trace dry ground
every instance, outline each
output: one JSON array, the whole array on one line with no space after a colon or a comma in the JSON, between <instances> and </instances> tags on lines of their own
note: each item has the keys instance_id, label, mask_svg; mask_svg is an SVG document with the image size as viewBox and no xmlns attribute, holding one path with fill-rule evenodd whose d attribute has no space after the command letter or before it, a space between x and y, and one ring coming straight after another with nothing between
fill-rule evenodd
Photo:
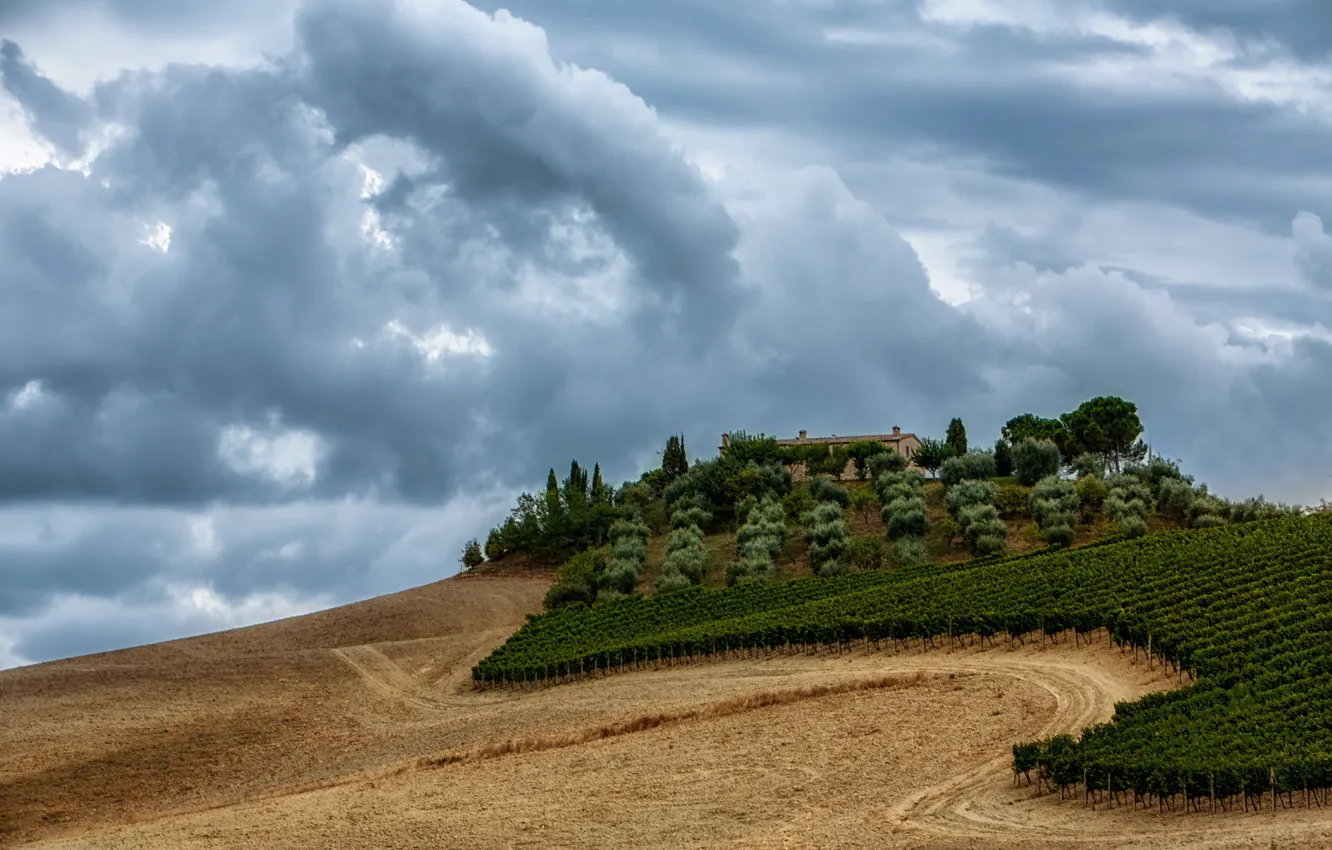
<instances>
[{"instance_id":1,"label":"dry ground","mask_svg":"<svg viewBox=\"0 0 1332 850\"><path fill-rule=\"evenodd\" d=\"M279 623L0 673L0 844L66 848L361 847L412 848L684 847L793 848L1332 847L1332 812L1289 810L1273 815L1192 815L1096 810L1012 785L1008 750L1011 743L1108 719L1116 702L1169 686L1171 681L1102 643L1078 649L1065 645L732 661L637 673L541 690L471 692L469 667L539 607L548 579L467 577Z\"/></svg>"}]
</instances>

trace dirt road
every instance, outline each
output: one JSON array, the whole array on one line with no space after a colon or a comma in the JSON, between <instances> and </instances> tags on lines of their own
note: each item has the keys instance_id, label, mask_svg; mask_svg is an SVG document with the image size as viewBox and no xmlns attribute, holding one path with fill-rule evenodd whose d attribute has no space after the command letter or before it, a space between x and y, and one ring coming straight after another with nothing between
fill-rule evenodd
<instances>
[{"instance_id":1,"label":"dirt road","mask_svg":"<svg viewBox=\"0 0 1332 850\"><path fill-rule=\"evenodd\" d=\"M1189 815L1097 810L1012 785L1010 744L1108 719L1115 703L1172 685L1170 679L1106 645L944 650L734 661L636 673L533 691L470 691L469 667L538 607L545 582L512 578L450 581L285 623L0 674L0 746L14 755L0 767L0 841L51 848L332 847L446 848L569 847L915 848L920 847L1332 847L1332 814L1299 809L1270 814Z\"/></svg>"}]
</instances>

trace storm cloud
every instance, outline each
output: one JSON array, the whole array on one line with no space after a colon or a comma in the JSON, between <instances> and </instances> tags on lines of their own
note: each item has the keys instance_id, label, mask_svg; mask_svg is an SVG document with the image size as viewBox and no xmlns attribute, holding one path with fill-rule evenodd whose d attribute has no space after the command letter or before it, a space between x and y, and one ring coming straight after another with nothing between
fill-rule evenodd
<instances>
[{"instance_id":1,"label":"storm cloud","mask_svg":"<svg viewBox=\"0 0 1332 850\"><path fill-rule=\"evenodd\" d=\"M979 444L1016 412L1060 413L1093 394L1119 393L1140 403L1153 446L1226 494L1316 501L1329 483L1317 470L1332 459L1316 425L1332 412L1322 387L1330 346L1332 62L1293 22L1298 3L1276 4L1269 19L1198 4L1171 16L1143 3L770 3L631 5L594 0L557 4L314 0L298 5L89 2L85 8L154 44L153 60L130 64L114 51L83 62L60 46L79 35L44 3L6 7L15 37L0 48L4 92L50 163L0 176L0 663L33 661L308 610L450 574L463 541L502 519L507 501L571 459L600 463L614 481L638 476L668 434L683 430L694 455L709 456L722 430L874 432L893 425L932 435L959 414ZM190 47L207 33L240 60L191 62Z\"/></svg>"}]
</instances>

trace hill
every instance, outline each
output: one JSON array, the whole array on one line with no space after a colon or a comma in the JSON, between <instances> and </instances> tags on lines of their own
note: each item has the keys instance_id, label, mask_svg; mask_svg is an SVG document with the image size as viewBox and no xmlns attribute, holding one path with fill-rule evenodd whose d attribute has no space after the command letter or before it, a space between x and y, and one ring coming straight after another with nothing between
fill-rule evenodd
<instances>
[{"instance_id":1,"label":"hill","mask_svg":"<svg viewBox=\"0 0 1332 850\"><path fill-rule=\"evenodd\" d=\"M1115 704L1179 686L1175 676L1104 643L980 647L741 658L534 689L473 691L470 669L537 610L550 577L466 577L264 626L0 672L0 844L55 848L354 847L1041 847L1130 846L1148 848L1330 845L1332 826L1320 813L1297 808L1272 816L1154 814L1093 811L1010 781L1010 742L1077 730L1111 718Z\"/></svg>"}]
</instances>

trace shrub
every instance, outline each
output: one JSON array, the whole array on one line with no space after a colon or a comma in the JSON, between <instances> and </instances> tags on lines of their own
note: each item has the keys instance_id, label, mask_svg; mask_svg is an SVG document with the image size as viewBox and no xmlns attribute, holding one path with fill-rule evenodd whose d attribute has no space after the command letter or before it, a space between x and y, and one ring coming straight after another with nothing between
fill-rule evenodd
<instances>
[{"instance_id":1,"label":"shrub","mask_svg":"<svg viewBox=\"0 0 1332 850\"><path fill-rule=\"evenodd\" d=\"M882 473L898 473L906 471L909 464L907 459L895 450L873 455L868 459L868 468L871 478L876 480Z\"/></svg>"},{"instance_id":2,"label":"shrub","mask_svg":"<svg viewBox=\"0 0 1332 850\"><path fill-rule=\"evenodd\" d=\"M1101 509L1108 493L1108 489L1104 481L1097 477L1086 477L1078 479L1075 486L1079 497L1084 522L1090 522L1092 513L1097 510Z\"/></svg>"},{"instance_id":3,"label":"shrub","mask_svg":"<svg viewBox=\"0 0 1332 850\"><path fill-rule=\"evenodd\" d=\"M1056 476L1049 476L1040 480L1033 489L1030 504L1032 516L1043 530L1049 527L1062 525L1071 526L1076 522L1076 514L1080 501L1076 486L1072 481L1061 479Z\"/></svg>"},{"instance_id":4,"label":"shrub","mask_svg":"<svg viewBox=\"0 0 1332 850\"><path fill-rule=\"evenodd\" d=\"M1071 467L1078 479L1090 477L1095 478L1103 478L1107 471L1106 461L1101 455L1092 453L1084 453L1077 456L1073 461Z\"/></svg>"},{"instance_id":5,"label":"shrub","mask_svg":"<svg viewBox=\"0 0 1332 850\"><path fill-rule=\"evenodd\" d=\"M1161 482L1158 490L1156 502L1158 512L1165 516L1178 520L1187 520L1190 516L1195 494L1194 488L1188 483L1178 479L1168 479Z\"/></svg>"},{"instance_id":6,"label":"shrub","mask_svg":"<svg viewBox=\"0 0 1332 850\"><path fill-rule=\"evenodd\" d=\"M1019 483L1028 486L1034 485L1040 479L1057 473L1060 465L1060 455L1058 447L1053 441L1027 438L1013 446L1012 451L1014 470Z\"/></svg>"},{"instance_id":7,"label":"shrub","mask_svg":"<svg viewBox=\"0 0 1332 850\"><path fill-rule=\"evenodd\" d=\"M928 551L923 541L918 537L904 537L894 541L890 549L890 556L892 563L899 567L917 566L927 564L930 560Z\"/></svg>"},{"instance_id":8,"label":"shrub","mask_svg":"<svg viewBox=\"0 0 1332 850\"><path fill-rule=\"evenodd\" d=\"M992 504L970 504L958 513L958 523L972 555L981 556L993 555L1003 551L1006 544L1008 530Z\"/></svg>"},{"instance_id":9,"label":"shrub","mask_svg":"<svg viewBox=\"0 0 1332 850\"><path fill-rule=\"evenodd\" d=\"M642 539L634 536L623 536L614 539L610 549L612 558L628 561L640 564L646 559L646 545Z\"/></svg>"},{"instance_id":10,"label":"shrub","mask_svg":"<svg viewBox=\"0 0 1332 850\"><path fill-rule=\"evenodd\" d=\"M1026 517L1030 515L1030 493L1024 488L1017 485L1008 484L999 486L994 499L994 503L1000 515L1005 518L1013 519Z\"/></svg>"},{"instance_id":11,"label":"shrub","mask_svg":"<svg viewBox=\"0 0 1332 850\"><path fill-rule=\"evenodd\" d=\"M868 570L879 569L882 565L885 554L885 545L879 538L872 536L853 537L845 548L842 559L847 564Z\"/></svg>"},{"instance_id":12,"label":"shrub","mask_svg":"<svg viewBox=\"0 0 1332 850\"><path fill-rule=\"evenodd\" d=\"M951 516L957 517L961 511L970 506L980 504L993 504L997 495L997 487L992 481L970 480L965 480L945 490L945 505L948 512Z\"/></svg>"},{"instance_id":13,"label":"shrub","mask_svg":"<svg viewBox=\"0 0 1332 850\"><path fill-rule=\"evenodd\" d=\"M966 480L987 480L995 477L996 467L994 456L987 452L969 452L962 455L950 458L943 463L939 471L939 477L947 488Z\"/></svg>"},{"instance_id":14,"label":"shrub","mask_svg":"<svg viewBox=\"0 0 1332 850\"><path fill-rule=\"evenodd\" d=\"M828 478L824 476L815 476L809 482L809 492L815 502L834 502L844 508L850 504L850 497L848 491L834 483Z\"/></svg>"},{"instance_id":15,"label":"shrub","mask_svg":"<svg viewBox=\"0 0 1332 850\"><path fill-rule=\"evenodd\" d=\"M655 585L655 591L660 594L668 593L683 590L693 586L689 579L679 572L666 572L659 577Z\"/></svg>"},{"instance_id":16,"label":"shrub","mask_svg":"<svg viewBox=\"0 0 1332 850\"><path fill-rule=\"evenodd\" d=\"M1291 506L1280 503L1268 502L1262 495L1231 504L1229 520L1233 523L1243 523L1303 513L1302 509L1297 506Z\"/></svg>"},{"instance_id":17,"label":"shrub","mask_svg":"<svg viewBox=\"0 0 1332 850\"><path fill-rule=\"evenodd\" d=\"M1126 515L1116 522L1119 532L1129 538L1134 538L1143 536L1147 531L1147 523L1143 517L1136 515Z\"/></svg>"},{"instance_id":18,"label":"shrub","mask_svg":"<svg viewBox=\"0 0 1332 850\"><path fill-rule=\"evenodd\" d=\"M786 518L793 521L798 521L814 507L815 502L806 487L798 487L782 499L782 505Z\"/></svg>"},{"instance_id":19,"label":"shrub","mask_svg":"<svg viewBox=\"0 0 1332 850\"><path fill-rule=\"evenodd\" d=\"M1130 463L1125 465L1124 473L1136 477L1144 483L1152 493L1157 493L1162 483L1169 480L1182 481L1188 484L1192 484L1192 478L1181 473L1179 462L1157 457L1146 463Z\"/></svg>"},{"instance_id":20,"label":"shrub","mask_svg":"<svg viewBox=\"0 0 1332 850\"><path fill-rule=\"evenodd\" d=\"M826 565L837 560L843 553L849 541L849 531L844 520L842 509L835 501L822 501L807 516L804 537L808 544L810 564L815 574L820 576L829 575Z\"/></svg>"},{"instance_id":21,"label":"shrub","mask_svg":"<svg viewBox=\"0 0 1332 850\"><path fill-rule=\"evenodd\" d=\"M1228 521L1225 517L1215 514L1203 514L1194 518L1191 524L1193 528L1202 528L1217 527L1227 525Z\"/></svg>"},{"instance_id":22,"label":"shrub","mask_svg":"<svg viewBox=\"0 0 1332 850\"><path fill-rule=\"evenodd\" d=\"M1050 547L1069 547L1074 541L1075 535L1071 525L1061 523L1047 526L1043 530L1043 538Z\"/></svg>"},{"instance_id":23,"label":"shrub","mask_svg":"<svg viewBox=\"0 0 1332 850\"><path fill-rule=\"evenodd\" d=\"M930 524L923 504L893 511L887 526L886 534L889 540L896 541L904 537L911 536L922 537L930 531Z\"/></svg>"},{"instance_id":24,"label":"shrub","mask_svg":"<svg viewBox=\"0 0 1332 850\"><path fill-rule=\"evenodd\" d=\"M599 586L602 590L611 589L623 594L628 594L632 592L637 582L641 563L621 558L612 557L610 562L600 577ZM602 597L603 593L598 593L598 599Z\"/></svg>"}]
</instances>

